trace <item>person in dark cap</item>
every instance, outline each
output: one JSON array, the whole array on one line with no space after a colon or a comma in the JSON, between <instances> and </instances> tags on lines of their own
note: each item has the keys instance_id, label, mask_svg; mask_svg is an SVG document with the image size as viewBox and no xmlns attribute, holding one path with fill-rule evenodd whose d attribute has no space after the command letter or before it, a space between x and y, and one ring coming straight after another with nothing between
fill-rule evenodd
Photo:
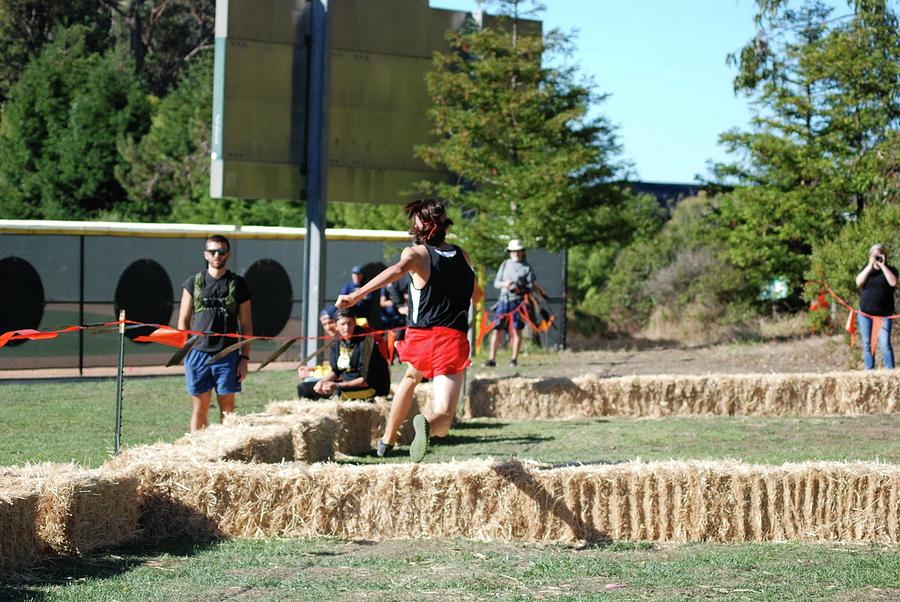
<instances>
[{"instance_id":1,"label":"person in dark cap","mask_svg":"<svg viewBox=\"0 0 900 602\"><path fill-rule=\"evenodd\" d=\"M297 371L300 381L297 386L298 398L318 399L318 397L314 392L314 388L316 384L323 376L329 372L329 364L327 360L323 364L312 367L305 365L299 366ZM338 310L336 306L330 304L323 307L320 313L320 322L326 337L335 337L338 333L336 321Z\"/></svg>"},{"instance_id":2,"label":"person in dark cap","mask_svg":"<svg viewBox=\"0 0 900 602\"><path fill-rule=\"evenodd\" d=\"M349 295L361 287L365 278L361 266L355 264L351 271L351 281L345 283L341 288L339 292L340 295ZM370 307L373 301L374 295L367 295L355 306L351 310L354 316L368 319Z\"/></svg>"}]
</instances>

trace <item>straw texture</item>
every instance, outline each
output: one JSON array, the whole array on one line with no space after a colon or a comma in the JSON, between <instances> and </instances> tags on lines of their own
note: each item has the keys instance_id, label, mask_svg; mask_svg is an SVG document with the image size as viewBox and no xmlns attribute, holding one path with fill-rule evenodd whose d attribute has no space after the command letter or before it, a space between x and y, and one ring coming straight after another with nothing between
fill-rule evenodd
<instances>
[{"instance_id":1,"label":"straw texture","mask_svg":"<svg viewBox=\"0 0 900 602\"><path fill-rule=\"evenodd\" d=\"M296 461L313 462L328 460L334 457L336 436L340 429L337 419L326 415L281 414L275 415L262 413L243 415L232 414L226 415L224 426L229 427L271 425L279 425L289 428L291 432L292 452L291 458Z\"/></svg>"},{"instance_id":2,"label":"straw texture","mask_svg":"<svg viewBox=\"0 0 900 602\"><path fill-rule=\"evenodd\" d=\"M339 426L334 439L335 451L348 455L364 455L370 453L376 446L378 438L383 434L390 408L390 401L378 399L374 403L366 402L342 401L282 401L270 402L266 408L266 415L328 416L336 420ZM398 442L402 445L408 445L414 436L411 420L418 411L418 398L416 398L411 411L400 428Z\"/></svg>"},{"instance_id":3,"label":"straw texture","mask_svg":"<svg viewBox=\"0 0 900 602\"><path fill-rule=\"evenodd\" d=\"M898 495L900 476L899 467L874 463L847 464L835 463L787 464L778 468L731 462L670 462L552 468L518 462L477 461L445 464L355 466L292 464L268 465L221 462L208 464L146 464L141 467L143 524L146 538L177 535L263 537L324 535L351 538L461 537L511 541L600 541L610 539L737 542L782 540L900 542Z\"/></svg>"},{"instance_id":4,"label":"straw texture","mask_svg":"<svg viewBox=\"0 0 900 602\"><path fill-rule=\"evenodd\" d=\"M5 470L0 476L0 490L7 496L23 489L35 491L37 498L36 514L29 520L25 515L19 518L24 521L10 532L14 533L19 529L34 530L39 541L39 555L51 554L62 555L83 554L97 549L121 544L133 539L137 532L138 516L138 479L112 468L85 469L73 464L39 464Z\"/></svg>"},{"instance_id":5,"label":"straw texture","mask_svg":"<svg viewBox=\"0 0 900 602\"><path fill-rule=\"evenodd\" d=\"M32 482L22 482L14 483L4 480L0 475L0 574L27 567L36 562L40 555L41 545L37 530L38 509L40 502L40 496L37 484Z\"/></svg>"},{"instance_id":6,"label":"straw texture","mask_svg":"<svg viewBox=\"0 0 900 602\"><path fill-rule=\"evenodd\" d=\"M608 416L658 416L711 414L718 415L795 416L857 415L891 413L900 409L900 372L886 370L870 372L861 371L817 374L766 374L687 376L675 375L634 376L603 379L595 375L570 378L531 379L521 378L497 380L480 379L472 381L466 408L467 417L493 417L507 419L551 419Z\"/></svg>"}]
</instances>

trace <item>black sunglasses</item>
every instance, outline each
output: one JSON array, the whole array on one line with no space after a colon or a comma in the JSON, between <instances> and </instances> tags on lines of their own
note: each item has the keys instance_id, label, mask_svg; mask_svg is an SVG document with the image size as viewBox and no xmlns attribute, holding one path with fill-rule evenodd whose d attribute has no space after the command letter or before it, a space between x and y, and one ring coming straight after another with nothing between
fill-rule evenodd
<instances>
[{"instance_id":1,"label":"black sunglasses","mask_svg":"<svg viewBox=\"0 0 900 602\"><path fill-rule=\"evenodd\" d=\"M213 255L225 256L225 255L229 254L229 250L220 248L218 249L205 249L205 252L210 254Z\"/></svg>"}]
</instances>

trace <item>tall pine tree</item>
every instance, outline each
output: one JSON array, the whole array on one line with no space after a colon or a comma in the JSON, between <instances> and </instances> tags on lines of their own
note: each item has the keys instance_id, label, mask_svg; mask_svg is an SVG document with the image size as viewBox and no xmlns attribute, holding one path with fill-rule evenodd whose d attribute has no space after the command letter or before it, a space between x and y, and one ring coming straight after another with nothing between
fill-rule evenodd
<instances>
[{"instance_id":1,"label":"tall pine tree","mask_svg":"<svg viewBox=\"0 0 900 602\"><path fill-rule=\"evenodd\" d=\"M457 231L478 262L494 261L504 250L498 235L521 238L529 245L554 249L602 238L610 212L603 209L622 202L626 196L606 185L620 168L612 159L619 150L612 126L605 118L588 116L589 107L605 98L595 93L589 83L577 81L575 69L560 60L572 50L572 37L554 29L539 35L515 18L532 15L542 7L522 0L507 0L490 4L501 16L491 27L479 27L472 21L458 33L448 34L451 50L434 56L434 67L425 80L434 104L430 112L436 142L418 149L419 156L432 166L446 168L456 178L451 184L439 186L437 193L453 202L466 218Z\"/></svg>"}]
</instances>

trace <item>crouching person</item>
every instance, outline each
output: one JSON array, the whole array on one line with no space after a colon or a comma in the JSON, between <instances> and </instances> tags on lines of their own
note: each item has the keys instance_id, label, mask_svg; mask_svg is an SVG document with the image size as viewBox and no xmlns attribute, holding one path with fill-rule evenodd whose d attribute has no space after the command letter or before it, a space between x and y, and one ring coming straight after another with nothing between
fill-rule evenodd
<instances>
[{"instance_id":1,"label":"crouching person","mask_svg":"<svg viewBox=\"0 0 900 602\"><path fill-rule=\"evenodd\" d=\"M366 399L386 395L390 388L390 374L387 362L378 348L372 334L366 334L366 329L357 325L355 317L348 311L342 310L337 312L336 319L338 338L331 346L329 352L330 371L312 387L312 391L304 391L305 396L311 399L322 399L337 396L343 400Z\"/></svg>"}]
</instances>

